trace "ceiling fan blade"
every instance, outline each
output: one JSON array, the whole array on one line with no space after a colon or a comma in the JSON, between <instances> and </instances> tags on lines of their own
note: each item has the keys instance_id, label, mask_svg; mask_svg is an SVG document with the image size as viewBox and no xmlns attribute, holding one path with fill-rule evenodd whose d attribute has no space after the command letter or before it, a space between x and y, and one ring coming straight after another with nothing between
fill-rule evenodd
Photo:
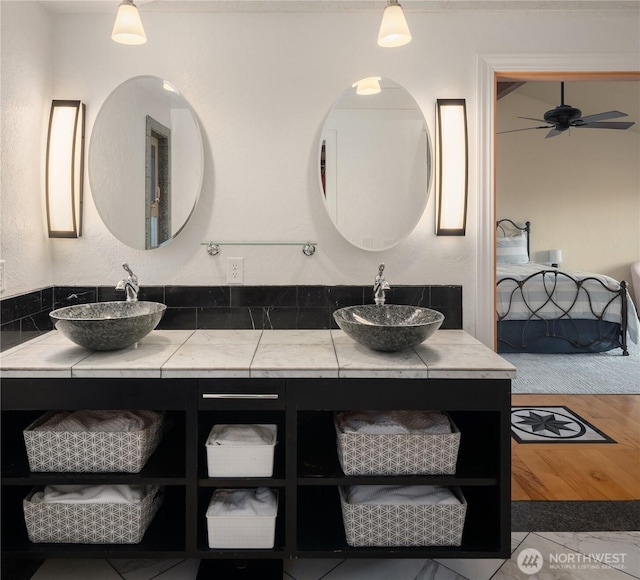
<instances>
[{"instance_id":1,"label":"ceiling fan blade","mask_svg":"<svg viewBox=\"0 0 640 580\"><path fill-rule=\"evenodd\" d=\"M530 120L543 123L547 123L547 121L543 119L534 118L528 117L516 117L522 119Z\"/></svg>"},{"instance_id":2,"label":"ceiling fan blade","mask_svg":"<svg viewBox=\"0 0 640 580\"><path fill-rule=\"evenodd\" d=\"M627 114L619 111L610 111L606 112L585 116L577 120L579 122L590 123L595 121L599 121L628 116Z\"/></svg>"},{"instance_id":3,"label":"ceiling fan blade","mask_svg":"<svg viewBox=\"0 0 640 580\"><path fill-rule=\"evenodd\" d=\"M617 129L622 130L627 129L634 125L634 122L620 122L612 121L610 122L595 122L577 125L574 126L577 128L589 128L612 129Z\"/></svg>"},{"instance_id":4,"label":"ceiling fan blade","mask_svg":"<svg viewBox=\"0 0 640 580\"><path fill-rule=\"evenodd\" d=\"M545 137L546 139L560 135L563 132L556 130L558 129L553 128Z\"/></svg>"},{"instance_id":5,"label":"ceiling fan blade","mask_svg":"<svg viewBox=\"0 0 640 580\"><path fill-rule=\"evenodd\" d=\"M511 133L516 132L525 131L535 129L547 129L551 128L550 126L546 125L545 126L531 127L519 129L503 131L498 132L497 134Z\"/></svg>"}]
</instances>

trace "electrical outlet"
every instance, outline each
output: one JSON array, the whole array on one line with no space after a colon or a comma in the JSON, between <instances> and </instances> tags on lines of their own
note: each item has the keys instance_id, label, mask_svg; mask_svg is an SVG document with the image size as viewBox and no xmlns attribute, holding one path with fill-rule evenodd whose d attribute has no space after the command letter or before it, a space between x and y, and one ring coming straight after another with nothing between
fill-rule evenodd
<instances>
[{"instance_id":1,"label":"electrical outlet","mask_svg":"<svg viewBox=\"0 0 640 580\"><path fill-rule=\"evenodd\" d=\"M227 283L232 284L242 284L244 280L243 258L239 257L229 257L227 260Z\"/></svg>"},{"instance_id":2,"label":"electrical outlet","mask_svg":"<svg viewBox=\"0 0 640 580\"><path fill-rule=\"evenodd\" d=\"M5 286L5 260L0 260L0 293L4 292Z\"/></svg>"}]
</instances>

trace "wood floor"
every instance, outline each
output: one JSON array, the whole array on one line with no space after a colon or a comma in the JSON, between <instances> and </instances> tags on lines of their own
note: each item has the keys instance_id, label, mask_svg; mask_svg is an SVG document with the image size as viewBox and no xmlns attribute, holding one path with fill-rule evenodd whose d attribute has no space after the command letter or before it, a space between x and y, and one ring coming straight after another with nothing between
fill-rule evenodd
<instances>
[{"instance_id":1,"label":"wood floor","mask_svg":"<svg viewBox=\"0 0 640 580\"><path fill-rule=\"evenodd\" d=\"M512 395L512 405L565 405L570 409L615 440L617 444L564 444L560 443L544 444L519 444L512 439L512 500L640 500L640 395L562 395L530 394L532 395Z\"/></svg>"}]
</instances>

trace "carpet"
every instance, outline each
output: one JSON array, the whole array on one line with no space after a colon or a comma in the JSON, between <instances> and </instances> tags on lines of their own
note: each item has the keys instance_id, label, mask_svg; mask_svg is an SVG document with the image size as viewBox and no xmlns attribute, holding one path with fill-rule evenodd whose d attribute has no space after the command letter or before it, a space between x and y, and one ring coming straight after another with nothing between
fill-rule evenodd
<instances>
[{"instance_id":1,"label":"carpet","mask_svg":"<svg viewBox=\"0 0 640 580\"><path fill-rule=\"evenodd\" d=\"M511 429L512 437L519 443L616 443L613 439L565 406L538 405L540 406L513 406L511 412Z\"/></svg>"},{"instance_id":2,"label":"carpet","mask_svg":"<svg viewBox=\"0 0 640 580\"><path fill-rule=\"evenodd\" d=\"M633 344L629 344L629 356L622 356L620 348L603 353L553 354L501 354L501 356L517 368L517 376L512 382L512 393L519 394L531 393L584 394L602 393L607 394L640 394L640 346Z\"/></svg>"}]
</instances>

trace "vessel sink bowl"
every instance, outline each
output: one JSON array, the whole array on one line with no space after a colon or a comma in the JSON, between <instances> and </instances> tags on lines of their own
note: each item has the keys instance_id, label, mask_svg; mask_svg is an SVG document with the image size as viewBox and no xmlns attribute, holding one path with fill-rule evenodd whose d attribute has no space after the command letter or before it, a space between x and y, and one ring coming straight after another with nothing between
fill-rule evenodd
<instances>
[{"instance_id":1,"label":"vessel sink bowl","mask_svg":"<svg viewBox=\"0 0 640 580\"><path fill-rule=\"evenodd\" d=\"M91 350L105 351L121 349L136 343L152 331L160 321L166 309L166 305L157 302L141 301L114 301L74 305L54 310L49 314L56 328L74 343Z\"/></svg>"},{"instance_id":2,"label":"vessel sink bowl","mask_svg":"<svg viewBox=\"0 0 640 580\"><path fill-rule=\"evenodd\" d=\"M440 327L444 320L444 315L437 311L423 307L389 304L381 305L370 304L346 307L335 311L333 315L338 326L349 336L359 343L374 350L392 352L407 349L417 345L428 339Z\"/></svg>"}]
</instances>

